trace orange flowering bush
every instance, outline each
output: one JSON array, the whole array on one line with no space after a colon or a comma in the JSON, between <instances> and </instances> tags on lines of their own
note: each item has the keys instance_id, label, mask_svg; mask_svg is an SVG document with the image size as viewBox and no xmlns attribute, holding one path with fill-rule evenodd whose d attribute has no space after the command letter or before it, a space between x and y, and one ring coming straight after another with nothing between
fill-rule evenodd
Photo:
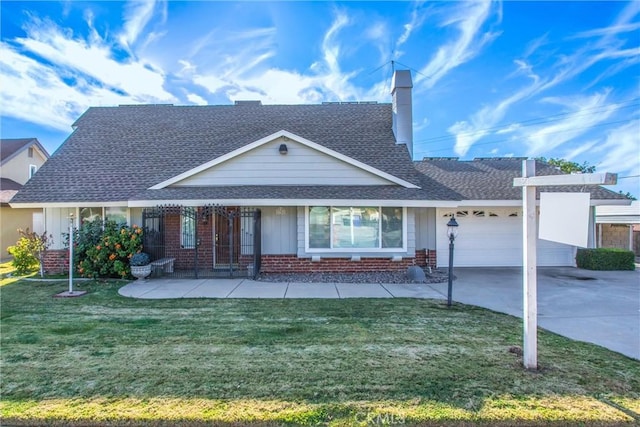
<instances>
[{"instance_id":1,"label":"orange flowering bush","mask_svg":"<svg viewBox=\"0 0 640 427\"><path fill-rule=\"evenodd\" d=\"M76 251L75 255L77 270L84 277L114 277L125 278L130 276L129 260L134 254L142 251L142 238L143 232L141 228L135 225L131 227L111 221L106 221L103 229L101 221L86 222L78 232Z\"/></svg>"}]
</instances>

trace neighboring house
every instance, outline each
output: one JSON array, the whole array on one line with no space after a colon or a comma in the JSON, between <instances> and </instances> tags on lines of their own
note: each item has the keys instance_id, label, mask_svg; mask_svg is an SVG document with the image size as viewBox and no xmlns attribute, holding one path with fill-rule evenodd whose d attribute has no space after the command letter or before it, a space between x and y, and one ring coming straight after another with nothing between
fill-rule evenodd
<instances>
[{"instance_id":1,"label":"neighboring house","mask_svg":"<svg viewBox=\"0 0 640 427\"><path fill-rule=\"evenodd\" d=\"M631 250L638 256L640 256L640 201L634 201L628 206L597 206L596 211L597 237L597 247L610 248L617 248Z\"/></svg>"},{"instance_id":2,"label":"neighboring house","mask_svg":"<svg viewBox=\"0 0 640 427\"><path fill-rule=\"evenodd\" d=\"M364 103L326 103L319 105L262 105L257 101L243 101L224 106L190 106L150 105L89 108L74 124L75 130L45 166L15 197L11 206L45 208L47 231L53 233L58 250L72 213L80 221L109 218L145 226L145 249L156 259L175 260L173 271L201 275L222 271L249 274L257 272L397 270L412 265L447 265L445 224L453 213L461 225L456 247L455 265L520 265L521 190L512 186L513 177L520 176L521 159L486 159L466 162L450 159L430 159L412 162L412 83L409 71L397 71L392 81L392 104ZM541 265L574 265L574 247L541 243ZM600 187L591 189L592 204L629 204L623 196ZM538 174L561 173L550 166L538 163ZM64 251L50 255L59 261Z\"/></svg>"},{"instance_id":3,"label":"neighboring house","mask_svg":"<svg viewBox=\"0 0 640 427\"><path fill-rule=\"evenodd\" d=\"M44 217L42 208L11 208L8 203L12 198L22 187L40 168L50 156L36 138L28 138L24 139L0 139L0 248L2 252L0 258L7 256L7 247L15 244L19 237L18 229L28 229L40 232L44 231Z\"/></svg>"}]
</instances>

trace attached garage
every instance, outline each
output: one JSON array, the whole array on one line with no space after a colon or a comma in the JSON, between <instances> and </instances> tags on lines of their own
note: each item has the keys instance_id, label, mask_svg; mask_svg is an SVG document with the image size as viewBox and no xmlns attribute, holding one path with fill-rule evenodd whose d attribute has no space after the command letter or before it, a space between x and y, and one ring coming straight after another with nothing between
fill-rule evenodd
<instances>
[{"instance_id":1,"label":"attached garage","mask_svg":"<svg viewBox=\"0 0 640 427\"><path fill-rule=\"evenodd\" d=\"M459 226L459 232L455 242L454 265L464 267L497 266L522 266L522 209L518 207L497 208L477 207L478 208L436 209L436 219L437 264L439 268L448 266L449 243L446 224L450 215L454 214ZM538 266L574 266L576 249L572 246L539 239L537 243Z\"/></svg>"}]
</instances>

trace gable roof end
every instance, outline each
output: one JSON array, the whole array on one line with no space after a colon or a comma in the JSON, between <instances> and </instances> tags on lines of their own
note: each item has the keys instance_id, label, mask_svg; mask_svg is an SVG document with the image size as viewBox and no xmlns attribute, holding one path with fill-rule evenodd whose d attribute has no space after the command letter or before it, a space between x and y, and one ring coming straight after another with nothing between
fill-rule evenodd
<instances>
[{"instance_id":1,"label":"gable roof end","mask_svg":"<svg viewBox=\"0 0 640 427\"><path fill-rule=\"evenodd\" d=\"M345 162L357 168L361 169L406 188L419 188L417 185L370 166L364 163L330 149L299 136L285 130L281 130L277 132L246 145L176 176L155 185L149 188L151 190L158 190L179 182L233 158L239 156L274 140L282 137L287 138L313 149Z\"/></svg>"},{"instance_id":2,"label":"gable roof end","mask_svg":"<svg viewBox=\"0 0 640 427\"><path fill-rule=\"evenodd\" d=\"M49 154L36 138L22 138L18 139L0 139L0 164L3 164L7 162L24 150L32 146L36 146L41 153L45 156L45 160L49 158Z\"/></svg>"}]
</instances>

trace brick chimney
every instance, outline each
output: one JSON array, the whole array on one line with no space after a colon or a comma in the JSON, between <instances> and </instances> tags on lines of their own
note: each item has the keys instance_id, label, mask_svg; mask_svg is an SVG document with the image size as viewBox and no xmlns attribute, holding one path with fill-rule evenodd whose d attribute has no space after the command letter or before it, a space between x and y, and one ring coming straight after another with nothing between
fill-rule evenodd
<instances>
[{"instance_id":1,"label":"brick chimney","mask_svg":"<svg viewBox=\"0 0 640 427\"><path fill-rule=\"evenodd\" d=\"M410 70L395 70L392 81L392 98L393 120L392 127L396 140L396 144L405 144L412 159L413 157L413 144L412 111L412 80Z\"/></svg>"}]
</instances>

